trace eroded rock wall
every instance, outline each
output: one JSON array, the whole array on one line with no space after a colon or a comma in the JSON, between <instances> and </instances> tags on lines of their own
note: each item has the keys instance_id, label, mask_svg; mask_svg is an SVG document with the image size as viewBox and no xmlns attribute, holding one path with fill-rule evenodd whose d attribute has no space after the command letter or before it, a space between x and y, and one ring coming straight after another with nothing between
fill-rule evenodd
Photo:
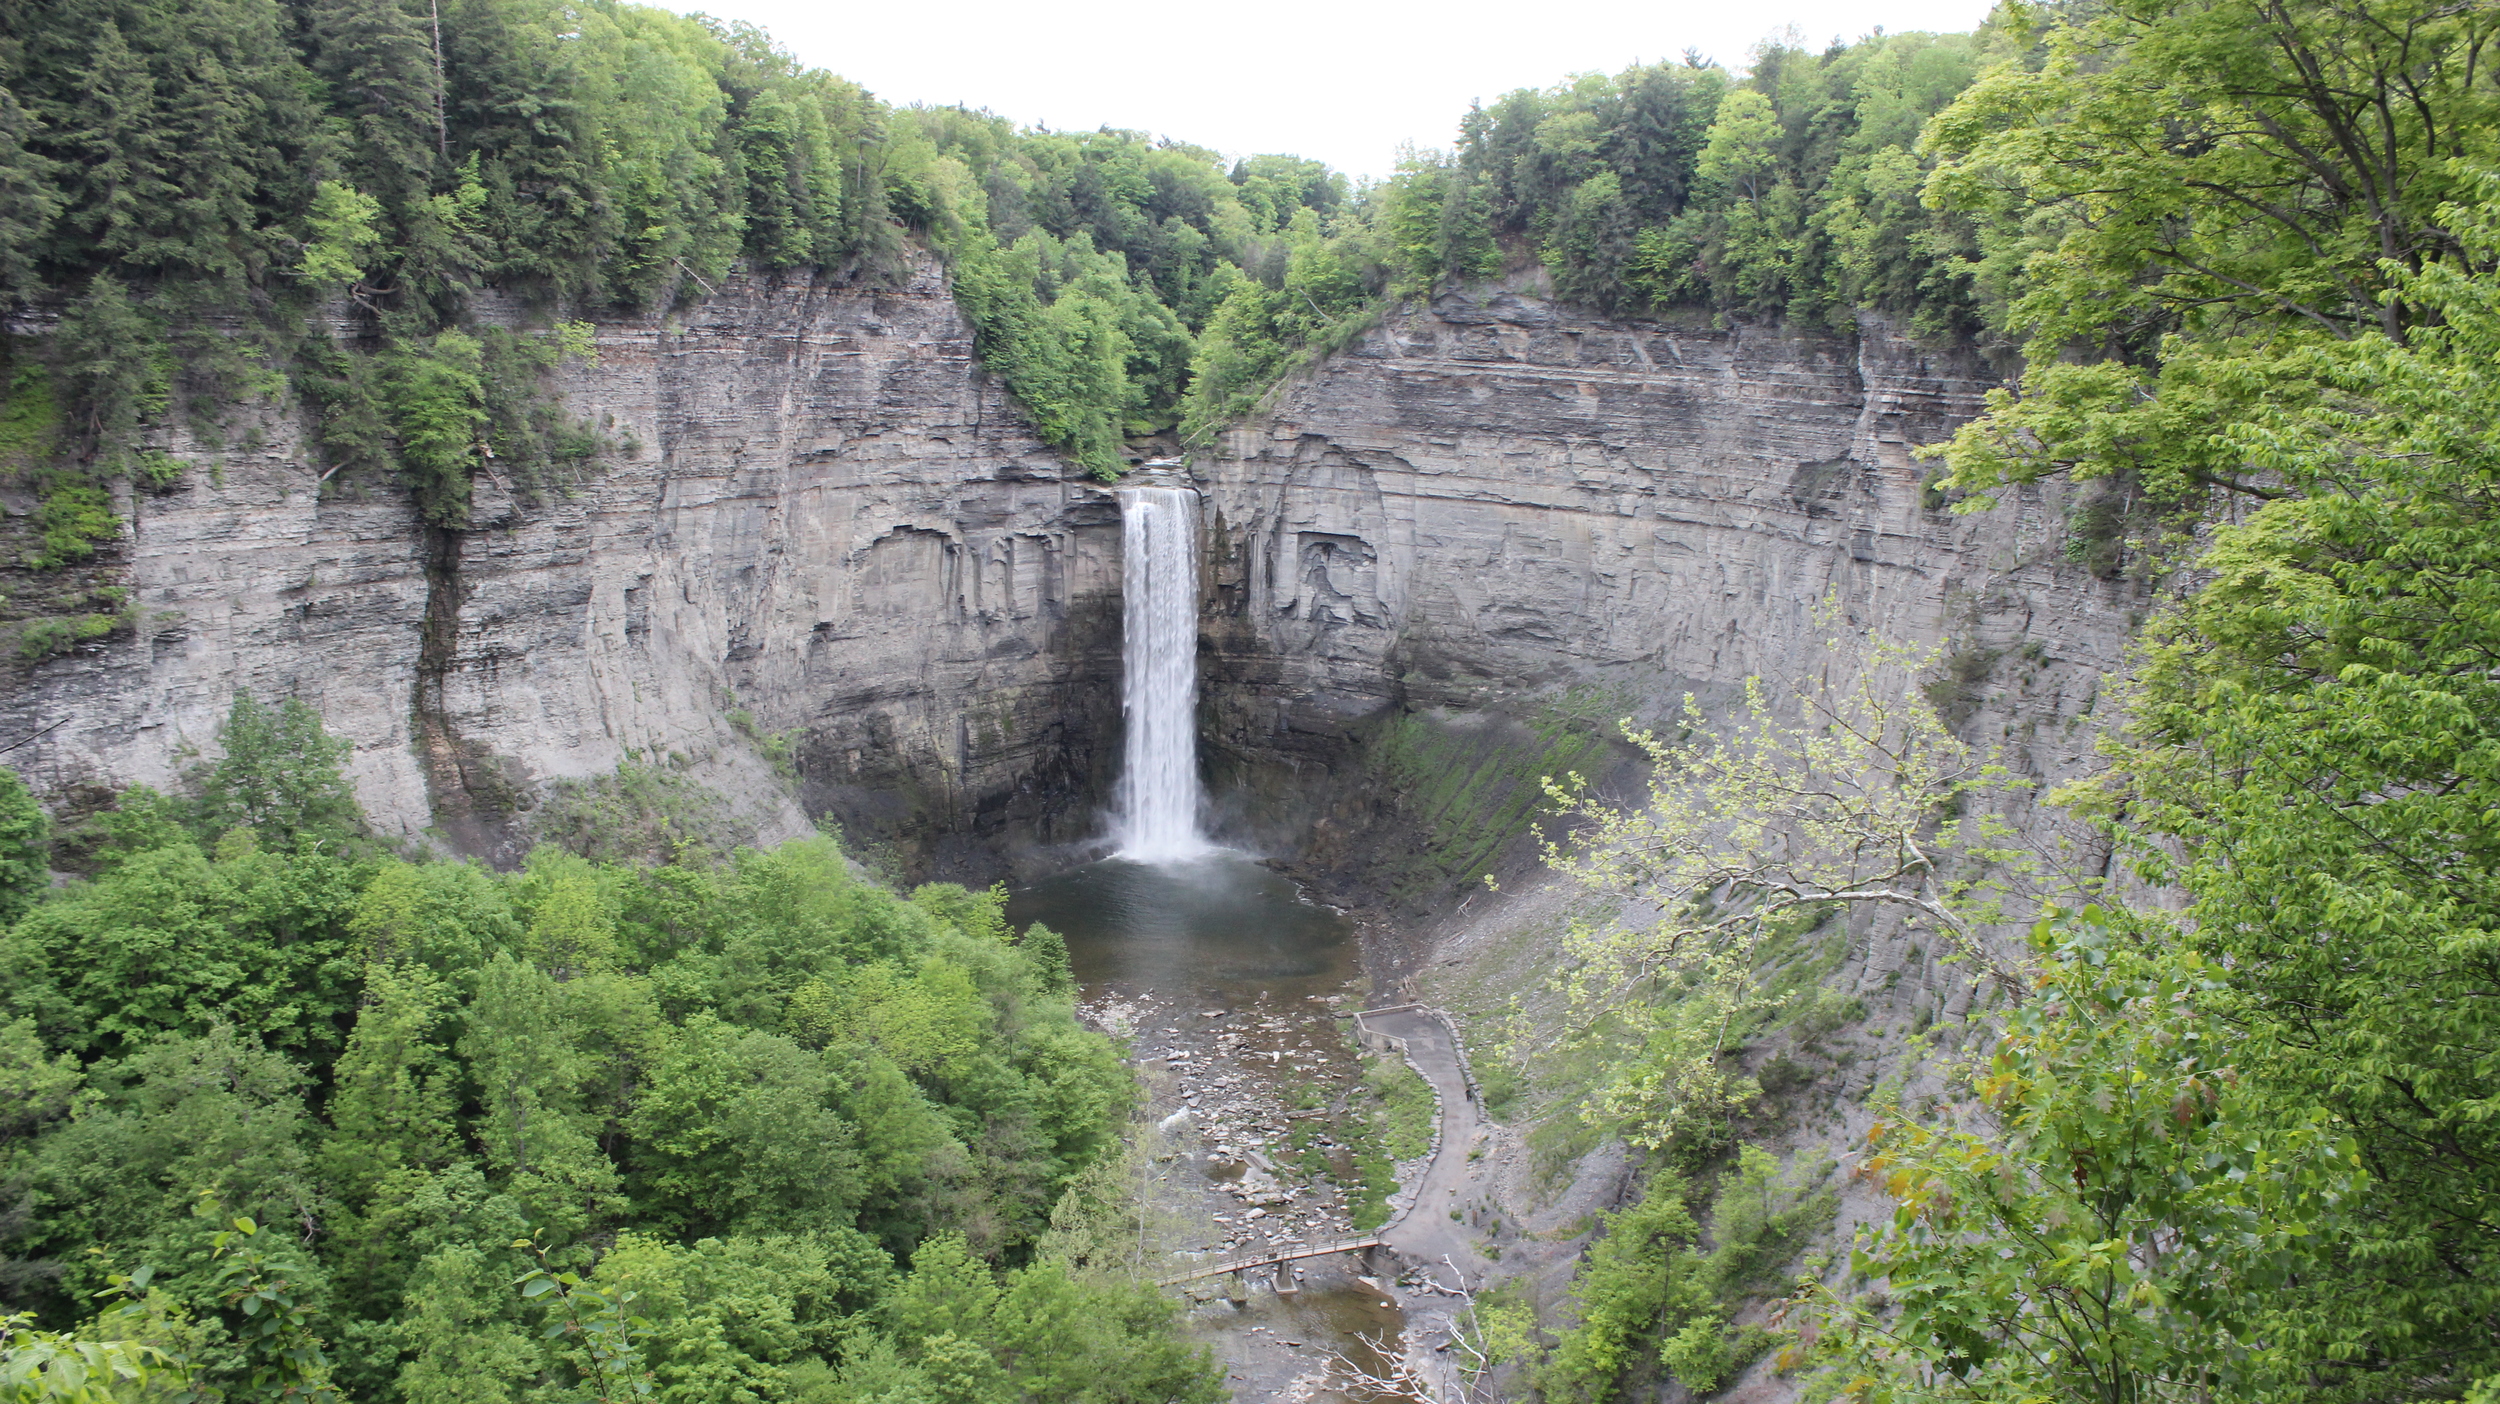
<instances>
[{"instance_id":1,"label":"eroded rock wall","mask_svg":"<svg viewBox=\"0 0 2500 1404\"><path fill-rule=\"evenodd\" d=\"M0 739L60 725L7 760L56 798L139 781L164 786L212 743L235 689L306 698L355 749L350 774L382 827L509 861L550 781L598 775L633 757L677 766L729 796L753 835L770 840L821 816L869 841L896 837L926 860L942 837L970 829L1010 841L1071 836L1087 828L1118 718L1118 515L1110 496L1074 478L972 359L970 336L932 263L896 289L741 275L677 313L597 324L598 361L557 372L566 410L597 423L618 447L593 477L539 500L493 473L478 479L471 530L428 530L395 485L347 481L319 491L300 416L287 406L246 407L221 451L184 438L168 446L194 466L174 492L139 498L112 571L135 595L137 630L13 672L0 699ZM790 740L796 780L764 758L774 736ZM484 317L520 324L521 308L486 306Z\"/></svg>"},{"instance_id":2,"label":"eroded rock wall","mask_svg":"<svg viewBox=\"0 0 2500 1404\"><path fill-rule=\"evenodd\" d=\"M1200 466L1212 527L1209 738L1219 758L1270 791L1323 784L1370 721L1392 710L1456 718L1486 708L1517 713L1576 686L1622 714L1660 718L1690 690L1712 711L1730 704L1747 676L1796 677L1824 666L1832 636L1945 646L1958 673L1950 708L1966 736L2012 747L2012 763L2046 777L2070 772L2090 749L2080 718L2119 659L2143 601L2134 582L2098 579L2067 560L2065 508L2054 489L2024 489L1988 513L1946 511L1913 453L1977 411L1992 377L1970 354L1924 348L1871 319L1856 334L1595 319L1520 293L1485 289L1398 310L1356 345L1281 394L1268 417L1232 432ZM1244 817L1271 830L1288 805L1271 804ZM1814 618L1826 595L1841 607L1836 624Z\"/></svg>"}]
</instances>

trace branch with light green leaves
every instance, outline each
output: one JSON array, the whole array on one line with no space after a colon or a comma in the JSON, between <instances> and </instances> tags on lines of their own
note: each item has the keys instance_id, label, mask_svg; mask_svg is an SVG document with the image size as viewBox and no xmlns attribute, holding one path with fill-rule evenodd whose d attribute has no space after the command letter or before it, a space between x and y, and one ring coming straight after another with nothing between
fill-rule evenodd
<instances>
[{"instance_id":1,"label":"branch with light green leaves","mask_svg":"<svg viewBox=\"0 0 2500 1404\"><path fill-rule=\"evenodd\" d=\"M1653 764L1645 805L1621 808L1595 799L1578 773L1544 783L1556 810L1578 823L1573 844L1548 843L1547 863L1597 890L1661 908L1661 921L1645 931L1607 931L1575 955L1615 975L1610 999L1773 917L1828 903L1902 906L1948 935L1972 962L2018 996L2024 981L1975 939L1974 924L1998 916L1981 884L1951 878L1947 861L1957 855L2002 864L2015 857L2001 824L1943 824L1945 808L1967 793L2007 789L2019 782L1954 737L1914 684L1936 653L1878 643L1873 663L1842 689L1809 683L1792 684L1787 716L1758 677L1747 681L1743 715L1729 735L1713 735L1696 700L1686 698L1687 739L1666 741L1625 721L1625 735Z\"/></svg>"},{"instance_id":2,"label":"branch with light green leaves","mask_svg":"<svg viewBox=\"0 0 2500 1404\"><path fill-rule=\"evenodd\" d=\"M541 1264L514 1281L525 1299L553 1298L542 1339L567 1341L581 1353L576 1365L597 1404L616 1404L652 1396L652 1375L643 1365L640 1336L649 1334L651 1322L631 1310L640 1294L625 1290L603 1291L576 1273L554 1268L547 1248L533 1238L516 1239L512 1248L533 1253Z\"/></svg>"},{"instance_id":3,"label":"branch with light green leaves","mask_svg":"<svg viewBox=\"0 0 2500 1404\"><path fill-rule=\"evenodd\" d=\"M1671 741L1625 721L1624 734L1652 763L1642 802L1621 806L1597 799L1581 774L1545 779L1546 794L1574 836L1545 846L1547 864L1625 908L1658 913L1650 923L1576 923L1565 941L1571 968L1556 982L1570 1013L1545 1045L1603 1037L1637 1041L1640 1054L1620 1058L1597 1103L1652 1141L1735 1110L1752 1092L1721 1060L1782 1001L1762 970L1771 942L1792 927L1801 933L1837 907L1891 905L1947 936L1958 952L2019 1004L2029 981L1979 940L1978 927L1996 921L2045 866L2004 821L1983 814L1947 821L1947 809L1966 796L2022 784L1954 736L1917 685L1938 652L1879 642L1860 652L1833 638L1827 656L1857 662L1846 678L1794 681L1777 696L1758 678L1748 680L1740 718L1722 735L1688 695L1685 736Z\"/></svg>"}]
</instances>

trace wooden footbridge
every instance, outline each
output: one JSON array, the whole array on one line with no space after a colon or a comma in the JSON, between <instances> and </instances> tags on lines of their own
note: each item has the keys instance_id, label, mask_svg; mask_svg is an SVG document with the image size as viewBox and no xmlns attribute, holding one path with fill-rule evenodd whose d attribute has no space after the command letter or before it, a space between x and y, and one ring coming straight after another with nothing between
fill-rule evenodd
<instances>
[{"instance_id":1,"label":"wooden footbridge","mask_svg":"<svg viewBox=\"0 0 2500 1404\"><path fill-rule=\"evenodd\" d=\"M1212 1263L1185 1273L1161 1279L1157 1286L1171 1286L1195 1280L1277 1266L1291 1261L1340 1253L1363 1251L1383 1245L1383 1239L1374 1235L1281 1246L1250 1255Z\"/></svg>"}]
</instances>

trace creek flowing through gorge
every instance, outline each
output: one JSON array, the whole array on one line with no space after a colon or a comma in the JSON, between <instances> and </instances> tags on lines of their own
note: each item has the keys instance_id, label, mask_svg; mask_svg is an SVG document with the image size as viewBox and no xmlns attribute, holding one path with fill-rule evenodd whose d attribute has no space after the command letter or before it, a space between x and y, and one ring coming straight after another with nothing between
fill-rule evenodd
<instances>
[{"instance_id":1,"label":"creek flowing through gorge","mask_svg":"<svg viewBox=\"0 0 2500 1404\"><path fill-rule=\"evenodd\" d=\"M1039 921L1066 938L1081 1000L1094 1023L1124 1037L1152 1101L1147 1224L1140 1248L1169 1270L1352 1233L1357 1173L1342 1099L1363 1073L1348 1027L1366 988L1352 922L1249 854L1214 844L1203 834L1197 738L1197 492L1184 486L1122 488L1125 760L1109 825L1114 854L1016 890L1007 913L1018 926ZM1376 1367L1370 1341L1395 1345L1403 1321L1395 1298L1349 1254L1303 1260L1282 1295L1262 1278L1242 1300L1229 1300L1222 1277L1196 1283L1188 1319L1190 1332L1215 1347L1235 1400L1340 1399L1323 1385L1330 1353Z\"/></svg>"}]
</instances>

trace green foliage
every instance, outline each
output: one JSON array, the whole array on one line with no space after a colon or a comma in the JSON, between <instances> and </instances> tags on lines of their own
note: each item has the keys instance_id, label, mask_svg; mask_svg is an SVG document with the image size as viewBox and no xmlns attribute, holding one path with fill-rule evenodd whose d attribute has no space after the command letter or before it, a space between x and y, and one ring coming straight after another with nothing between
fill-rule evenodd
<instances>
[{"instance_id":1,"label":"green foliage","mask_svg":"<svg viewBox=\"0 0 2500 1404\"><path fill-rule=\"evenodd\" d=\"M459 330L446 330L428 338L399 341L379 357L379 388L402 467L426 520L437 525L466 526L471 477L478 464L482 433L488 419L483 382L483 349L477 339Z\"/></svg>"},{"instance_id":2,"label":"green foliage","mask_svg":"<svg viewBox=\"0 0 2500 1404\"><path fill-rule=\"evenodd\" d=\"M340 769L353 751L347 742L326 735L315 712L299 698L290 698L273 710L244 691L238 691L218 736L223 757L193 770L191 778L198 792L195 826L205 838L218 838L238 828L249 828L262 843L283 851L313 853L361 837L366 831L365 817Z\"/></svg>"},{"instance_id":3,"label":"green foliage","mask_svg":"<svg viewBox=\"0 0 2500 1404\"><path fill-rule=\"evenodd\" d=\"M604 1291L572 1271L550 1271L547 1251L528 1238L515 1241L514 1248L535 1251L542 1265L524 1274L517 1283L524 1299L548 1298L546 1339L564 1341L592 1398L604 1404L652 1395L651 1371L644 1370L638 1334L650 1332L650 1321L632 1311L642 1294L619 1287ZM607 1265L612 1267L638 1245L623 1244L624 1255L611 1254Z\"/></svg>"},{"instance_id":4,"label":"green foliage","mask_svg":"<svg viewBox=\"0 0 2500 1404\"><path fill-rule=\"evenodd\" d=\"M299 702L271 710L240 694L195 803L134 790L92 823L93 878L12 914L0 944L0 1197L0 1291L37 1308L23 1360L59 1361L80 1301L133 1256L163 1266L145 1358L228 1397L511 1401L570 1370L601 1396L697 1400L782 1396L800 1380L900 1375L1076 1399L1214 1398L1210 1363L1173 1337L1171 1308L1154 1293L1053 1268L997 1269L1032 1257L1060 1198L1115 1152L1136 1089L1112 1045L1075 1023L1064 942L1007 928L1003 891L934 884L905 899L869 883L824 839L652 869L593 861L550 844L508 876L465 863L377 860L353 842L363 825L337 769L344 752ZM988 1321L933 1325L908 1294L889 1310L893 1257L916 1254L929 1292L947 1261L961 1290L1020 1304ZM27 882L43 881L43 815L1 770L0 817L11 811ZM203 1189L243 1216L191 1208ZM305 1225L282 1246L260 1224Z\"/></svg>"},{"instance_id":5,"label":"green foliage","mask_svg":"<svg viewBox=\"0 0 2500 1404\"><path fill-rule=\"evenodd\" d=\"M537 499L568 490L610 446L594 425L569 418L546 392L547 375L568 360L595 366L598 358L592 327L585 322L559 322L546 333L521 333L497 326L480 331L479 407L483 410L482 441L487 470L516 490Z\"/></svg>"},{"instance_id":6,"label":"green foliage","mask_svg":"<svg viewBox=\"0 0 2500 1404\"><path fill-rule=\"evenodd\" d=\"M1958 431L1947 459L1973 510L1997 487L2067 468L2082 476L2129 473L2163 501L2262 482L2227 432L2257 399L2302 382L2305 349L2372 331L2399 341L2432 318L2396 285L2430 266L2489 267L2468 253L2444 205L2471 196L2477 132L2490 130L2500 106L2480 63L2500 25L2489 8L2418 1L2364 8L2328 0L2279 5L2236 1L2195 5L2128 3L2087 11L2049 12L2039 62L1996 70L1939 116L1925 140L1941 158L1927 198L1979 221L1981 277L2010 286L2005 323L2025 340L2026 370L2016 387L1991 393L1989 413Z\"/></svg>"},{"instance_id":7,"label":"green foliage","mask_svg":"<svg viewBox=\"0 0 2500 1404\"><path fill-rule=\"evenodd\" d=\"M15 772L0 766L0 926L14 923L49 885L49 821L42 808ZM1064 965L1064 945L1060 956Z\"/></svg>"},{"instance_id":8,"label":"green foliage","mask_svg":"<svg viewBox=\"0 0 2500 1404\"><path fill-rule=\"evenodd\" d=\"M1380 1105L1377 1110L1382 1147L1392 1162L1407 1161L1425 1153L1431 1146L1438 1113L1438 1101L1430 1086L1401 1059L1384 1057L1368 1061L1363 1084Z\"/></svg>"},{"instance_id":9,"label":"green foliage","mask_svg":"<svg viewBox=\"0 0 2500 1404\"><path fill-rule=\"evenodd\" d=\"M1341 180L1314 163L1281 156L1253 157L1227 172L1212 152L1111 129L1083 134L1018 131L991 115L943 108L900 114L886 177L902 214L946 252L983 361L1031 411L1043 436L1099 476L1117 475L1124 436L1184 426L1193 435L1237 412L1283 367L1278 335L1297 348L1310 330L1367 311L1371 288L1357 269L1350 298L1339 290L1349 272L1311 261L1330 233L1340 262L1358 226ZM1257 300L1242 288L1258 288L1276 307L1256 315L1234 299Z\"/></svg>"},{"instance_id":10,"label":"green foliage","mask_svg":"<svg viewBox=\"0 0 2500 1404\"><path fill-rule=\"evenodd\" d=\"M2114 1400L2185 1397L2217 1387L2238 1398L2296 1397L2315 1387L2292 1323L2312 1239L2364 1184L2359 1149L2322 1110L2285 1116L2233 1066L2236 1034L2215 1018L2225 973L2190 952L2134 947L2099 908L2086 908L2059 928L2043 922L2038 940L2059 940L2043 970L2045 998L2023 1006L1975 1087L1997 1113L1994 1136L1886 1120L1862 1169L1899 1202L1892 1222L1855 1259L1857 1271L1888 1279L1897 1314L1847 1307L1837 1319L1861 1395L1871 1400L1928 1398L1969 1381L2019 1396Z\"/></svg>"},{"instance_id":11,"label":"green foliage","mask_svg":"<svg viewBox=\"0 0 2500 1404\"><path fill-rule=\"evenodd\" d=\"M171 371L159 321L135 302L119 278L99 273L65 311L53 339L56 376L67 401L68 425L74 457L102 476L127 470L136 451L141 426L165 411L171 391Z\"/></svg>"},{"instance_id":12,"label":"green foliage","mask_svg":"<svg viewBox=\"0 0 2500 1404\"><path fill-rule=\"evenodd\" d=\"M539 843L555 845L595 861L666 862L722 850L727 816L719 795L673 766L627 759L610 774L558 782L532 821L532 834Z\"/></svg>"},{"instance_id":13,"label":"green foliage","mask_svg":"<svg viewBox=\"0 0 2500 1404\"><path fill-rule=\"evenodd\" d=\"M1993 161L2039 160L2022 182L2052 193L2075 140L2124 146L2158 126L2161 144L2129 147L2100 178L2144 182L2143 215L2062 224L2031 309L2062 340L2104 329L2121 355L2032 376L1961 449L2018 442L2021 459L1971 460L1979 486L2059 464L2193 486L2265 478L2266 505L2211 532L2204 582L2153 625L2112 775L2067 797L2184 901L2176 912L2078 911L2041 926L2037 987L1977 1084L1992 1113L1938 1126L1886 1126L1872 1167L1901 1204L1863 1262L1890 1280L1898 1313L1834 1308L1842 1387L1863 1400L1990 1396L2104 1399L2384 1400L2464 1397L2500 1368L2500 1198L2488 1100L2494 1063L2489 741L2496 703L2483 669L2495 591L2489 415L2500 336L2500 178L2428 154L2447 123L2478 124L2490 97L2458 67L2491 18L2480 10L2241 9L2120 8L2057 36L2046 77L2007 76L1991 103L2058 93L2067 123L1969 147ZM2262 188L2283 207L2264 223L2230 216L2235 195ZM2313 143L2356 124L2374 133L2368 151ZM2381 193L2357 206L2342 183L2357 168ZM2366 99L2398 85L2413 96L2399 112Z\"/></svg>"},{"instance_id":14,"label":"green foliage","mask_svg":"<svg viewBox=\"0 0 2500 1404\"><path fill-rule=\"evenodd\" d=\"M366 862L259 846L247 827L204 855L160 800L127 796L98 876L27 912L0 946L0 1187L22 1211L0 1225L0 1285L65 1325L107 1261L156 1261L211 1339L183 1356L220 1390L423 1400L519 1399L541 1378L579 1377L592 1392L693 1401L783 1394L804 1380L895 1378L976 1384L998 1398L1218 1399L1208 1359L1173 1336L1172 1307L1153 1292L1058 1265L1027 1266L1061 1196L1115 1150L1135 1091L1112 1046L1075 1024L1062 952L1004 925L1000 894L938 884L905 900L864 881L821 839L689 868L603 865L548 847L509 877L462 863ZM204 1186L253 1225L312 1223L320 1228L281 1253L265 1227L204 1240L189 1207Z\"/></svg>"},{"instance_id":15,"label":"green foliage","mask_svg":"<svg viewBox=\"0 0 2500 1404\"><path fill-rule=\"evenodd\" d=\"M11 1011L37 1018L60 1044L82 1050L120 1050L173 1030L198 1036L227 1021L261 1031L284 1047L335 1050L335 1019L350 1008L357 970L345 931L357 873L334 857L261 850L248 842L222 844L213 858L186 840L130 856L97 881L68 889L23 917L0 946L11 989L4 997Z\"/></svg>"},{"instance_id":16,"label":"green foliage","mask_svg":"<svg viewBox=\"0 0 2500 1404\"><path fill-rule=\"evenodd\" d=\"M1385 881L1396 897L1415 902L1433 902L1452 888L1479 884L1530 835L1546 798L1541 782L1547 777L1598 770L1611 760L1609 697L1594 689L1576 689L1545 701L1516 726L1493 714L1454 725L1424 714L1404 713L1385 720L1367 756L1407 819L1428 836L1417 854L1388 862Z\"/></svg>"},{"instance_id":17,"label":"green foliage","mask_svg":"<svg viewBox=\"0 0 2500 1404\"><path fill-rule=\"evenodd\" d=\"M242 1215L209 1236L214 1269L210 1286L229 1316L228 1326L240 1349L241 1361L230 1367L227 1393L255 1399L332 1404L341 1397L330 1381L331 1365L319 1334L312 1295L319 1287L321 1274L275 1234L267 1237L253 1219ZM193 1211L206 1220L219 1218L221 1206L206 1196Z\"/></svg>"},{"instance_id":18,"label":"green foliage","mask_svg":"<svg viewBox=\"0 0 2500 1404\"><path fill-rule=\"evenodd\" d=\"M1203 330L1191 366L1191 383L1184 408L1184 434L1193 441L1203 441L1229 422L1251 411L1268 388L1291 370L1338 349L1370 323L1377 283L1358 231L1341 223L1333 235L1325 234L1317 211L1302 209L1278 235L1285 248L1281 271L1272 284L1252 275L1235 280Z\"/></svg>"},{"instance_id":19,"label":"green foliage","mask_svg":"<svg viewBox=\"0 0 2500 1404\"><path fill-rule=\"evenodd\" d=\"M1066 994L1073 989L1074 979L1069 951L1064 937L1037 921L1029 926L1017 942L1037 971L1043 991L1052 994Z\"/></svg>"},{"instance_id":20,"label":"green foliage","mask_svg":"<svg viewBox=\"0 0 2500 1404\"><path fill-rule=\"evenodd\" d=\"M1753 316L1784 315L1848 327L1862 308L1898 317L1923 336L1976 331L1982 310L1967 269L1973 235L1965 221L1928 212L1918 201L1928 170L1918 150L1922 123L1971 82L1999 34L1880 34L1818 53L1777 43L1764 47L1743 80L1698 62L1636 66L1616 76L1584 75L1550 89L1515 91L1466 116L1454 151L1411 157L1377 200L1376 230L1394 289L1410 293L1493 274L1528 258L1543 262L1559 298L1615 315L1688 304Z\"/></svg>"},{"instance_id":21,"label":"green foliage","mask_svg":"<svg viewBox=\"0 0 2500 1404\"><path fill-rule=\"evenodd\" d=\"M94 1329L74 1334L39 1330L30 1312L0 1316L0 1394L16 1404L118 1404L130 1398L182 1397L187 1380L182 1361L146 1341L112 1337ZM93 1325L105 1331L131 1324L128 1311L119 1309L102 1313Z\"/></svg>"},{"instance_id":22,"label":"green foliage","mask_svg":"<svg viewBox=\"0 0 2500 1404\"><path fill-rule=\"evenodd\" d=\"M375 227L383 212L380 202L348 185L331 180L318 183L307 218L313 238L306 245L298 273L308 281L321 284L355 284L362 279L365 265L382 240Z\"/></svg>"},{"instance_id":23,"label":"green foliage","mask_svg":"<svg viewBox=\"0 0 2500 1404\"><path fill-rule=\"evenodd\" d=\"M62 416L49 369L42 364L11 353L6 364L7 381L5 401L0 401L0 471L18 477L28 473L57 448Z\"/></svg>"},{"instance_id":24,"label":"green foliage","mask_svg":"<svg viewBox=\"0 0 2500 1404\"><path fill-rule=\"evenodd\" d=\"M122 528L105 490L95 484L59 477L45 490L36 514L39 547L26 558L26 564L33 569L54 569L92 558L99 544L117 539ZM21 643L21 655L39 658L55 650L47 648L40 653Z\"/></svg>"},{"instance_id":25,"label":"green foliage","mask_svg":"<svg viewBox=\"0 0 2500 1404\"><path fill-rule=\"evenodd\" d=\"M1712 1203L1708 1249L1687 1201L1688 1185L1671 1171L1654 1171L1640 1203L1607 1216L1604 1236L1592 1246L1573 1283L1572 1304L1576 1317L1536 1376L1548 1398L1599 1401L1639 1397L1643 1387L1668 1375L1696 1395L1705 1395L1768 1348L1767 1332L1729 1328L1725 1323L1750 1298L1776 1285L1780 1271L1811 1237L1827 1228L1838 1202L1830 1190L1788 1182L1765 1152L1745 1146Z\"/></svg>"}]
</instances>

